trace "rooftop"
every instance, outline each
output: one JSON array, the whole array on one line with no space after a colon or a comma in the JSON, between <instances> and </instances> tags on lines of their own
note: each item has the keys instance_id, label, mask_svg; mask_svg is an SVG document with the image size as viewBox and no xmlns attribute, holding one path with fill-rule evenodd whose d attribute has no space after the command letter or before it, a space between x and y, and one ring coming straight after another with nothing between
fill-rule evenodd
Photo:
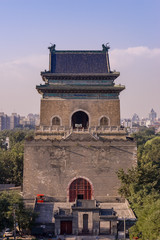
<instances>
[{"instance_id":1,"label":"rooftop","mask_svg":"<svg viewBox=\"0 0 160 240\"><path fill-rule=\"evenodd\" d=\"M65 73L74 74L82 73L80 74L86 73L90 74L95 73L109 73L110 71L109 61L108 52L109 47L107 46L102 45L103 48L102 51L59 51L55 50L55 45L49 47L51 56L50 61L50 72L53 73L67 74Z\"/></svg>"}]
</instances>

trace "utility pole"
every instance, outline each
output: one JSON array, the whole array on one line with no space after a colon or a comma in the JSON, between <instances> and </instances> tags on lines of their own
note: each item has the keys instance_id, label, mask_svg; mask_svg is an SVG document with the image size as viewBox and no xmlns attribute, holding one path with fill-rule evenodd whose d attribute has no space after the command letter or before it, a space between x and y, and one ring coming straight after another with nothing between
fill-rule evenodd
<instances>
[{"instance_id":1,"label":"utility pole","mask_svg":"<svg viewBox=\"0 0 160 240\"><path fill-rule=\"evenodd\" d=\"M16 212L15 214L16 205L14 203L13 208L13 213L14 227L14 240L16 240Z\"/></svg>"},{"instance_id":2,"label":"utility pole","mask_svg":"<svg viewBox=\"0 0 160 240\"><path fill-rule=\"evenodd\" d=\"M124 216L124 240L126 240L126 220Z\"/></svg>"}]
</instances>

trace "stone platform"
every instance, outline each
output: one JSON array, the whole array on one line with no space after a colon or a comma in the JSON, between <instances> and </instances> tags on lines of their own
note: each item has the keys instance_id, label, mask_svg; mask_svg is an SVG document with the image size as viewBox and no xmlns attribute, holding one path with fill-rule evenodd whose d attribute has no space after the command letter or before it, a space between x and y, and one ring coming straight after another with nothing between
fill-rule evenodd
<instances>
[{"instance_id":1,"label":"stone platform","mask_svg":"<svg viewBox=\"0 0 160 240\"><path fill-rule=\"evenodd\" d=\"M59 238L62 240L103 240L101 239L106 240L112 240L116 238L114 236L106 235L108 236L102 235L101 235L97 237L98 236L67 236L65 237L60 235Z\"/></svg>"}]
</instances>

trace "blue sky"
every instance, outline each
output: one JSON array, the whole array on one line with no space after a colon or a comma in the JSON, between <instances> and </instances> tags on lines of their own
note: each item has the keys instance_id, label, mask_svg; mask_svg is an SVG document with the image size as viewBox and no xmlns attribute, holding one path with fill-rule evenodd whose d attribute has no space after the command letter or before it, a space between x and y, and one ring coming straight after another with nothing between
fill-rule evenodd
<instances>
[{"instance_id":1,"label":"blue sky","mask_svg":"<svg viewBox=\"0 0 160 240\"><path fill-rule=\"evenodd\" d=\"M110 54L111 69L115 69L121 73L118 83L126 84L126 90L121 95L121 113L122 117L131 117L136 111L141 117L146 116L152 107L160 115L160 98L159 89L160 85L159 81L160 67L160 13L159 15L160 4L160 0L55 0L0 0L0 66L1 78L0 101L0 110L9 114L14 111L25 115L30 112L39 113L39 107L40 97L35 89L35 85L41 83L40 72L48 68L48 51L47 47L52 43L56 43L56 49L101 49L102 43L109 42L111 47Z\"/></svg>"}]
</instances>

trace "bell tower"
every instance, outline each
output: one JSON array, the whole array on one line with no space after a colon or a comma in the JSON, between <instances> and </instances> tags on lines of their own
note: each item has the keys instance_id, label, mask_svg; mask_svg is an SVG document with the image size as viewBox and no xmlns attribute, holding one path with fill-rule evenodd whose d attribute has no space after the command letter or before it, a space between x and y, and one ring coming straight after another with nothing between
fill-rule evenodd
<instances>
[{"instance_id":1,"label":"bell tower","mask_svg":"<svg viewBox=\"0 0 160 240\"><path fill-rule=\"evenodd\" d=\"M36 88L42 96L41 102L40 119L40 126L37 130L36 134L36 138L48 138L59 138L67 136L72 131L83 131L96 132L98 128L102 131L107 133L115 135L117 131L119 136L124 136L124 132L120 127L120 105L119 94L125 87L121 85L115 85L115 80L121 74L118 72L113 72L110 70L109 55L109 46L102 45L102 51L68 51L56 50L54 45L48 48L50 52L49 59L49 71L40 72L45 85L36 86ZM57 134L59 129L61 129L61 134ZM47 131L51 132L47 137ZM57 131L55 136L55 131Z\"/></svg>"},{"instance_id":2,"label":"bell tower","mask_svg":"<svg viewBox=\"0 0 160 240\"><path fill-rule=\"evenodd\" d=\"M117 221L124 221L123 217L129 218L133 216L126 207L124 200L119 195L118 191L120 184L117 175L119 169L127 170L136 164L136 144L131 138L127 138L125 130L120 125L120 105L119 94L125 87L121 85L116 85L115 82L120 73L111 71L109 62L108 45L102 45L102 50L98 51L66 51L56 50L54 45L48 48L50 52L49 59L49 71L40 72L44 83L44 84L35 87L41 95L40 123L35 132L35 138L26 140L24 154L23 193L26 204L34 206L39 213L38 221L40 225L44 225L53 231L55 235L64 234L71 234L76 235L89 234L97 236L99 234L117 234ZM43 196L45 200L42 204L35 201L37 196ZM119 214L117 209L121 209Z\"/></svg>"}]
</instances>

